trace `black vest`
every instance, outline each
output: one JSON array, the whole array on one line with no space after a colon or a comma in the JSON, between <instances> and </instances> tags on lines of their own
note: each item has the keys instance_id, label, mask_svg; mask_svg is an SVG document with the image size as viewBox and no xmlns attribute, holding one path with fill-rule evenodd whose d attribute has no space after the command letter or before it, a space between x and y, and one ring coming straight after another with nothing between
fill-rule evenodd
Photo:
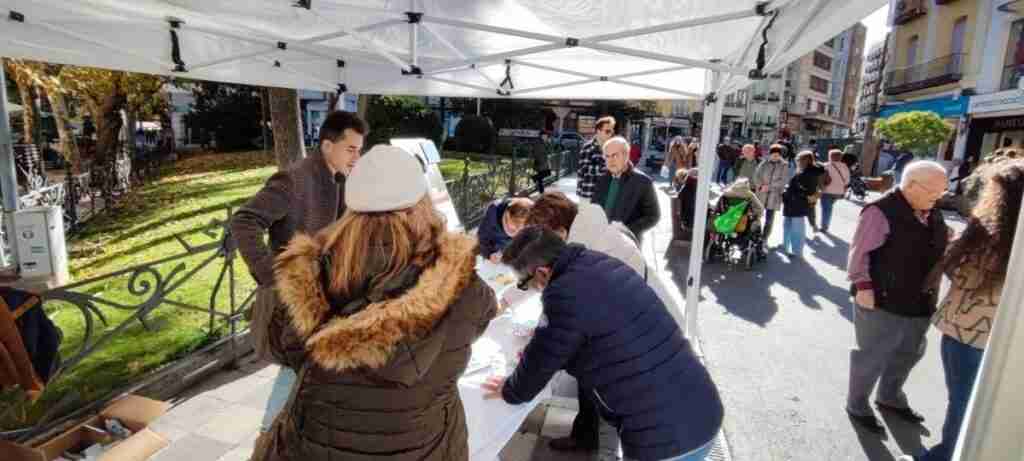
<instances>
[{"instance_id":1,"label":"black vest","mask_svg":"<svg viewBox=\"0 0 1024 461\"><path fill-rule=\"evenodd\" d=\"M877 206L885 216L889 225L889 233L885 243L879 248L869 253L869 270L875 293L877 307L893 314L910 317L928 317L935 312L938 287L925 287L927 276L944 255L948 240L948 228L940 211L935 209L930 213L927 227L918 220L912 208L899 189L895 189L867 206Z\"/></svg>"}]
</instances>

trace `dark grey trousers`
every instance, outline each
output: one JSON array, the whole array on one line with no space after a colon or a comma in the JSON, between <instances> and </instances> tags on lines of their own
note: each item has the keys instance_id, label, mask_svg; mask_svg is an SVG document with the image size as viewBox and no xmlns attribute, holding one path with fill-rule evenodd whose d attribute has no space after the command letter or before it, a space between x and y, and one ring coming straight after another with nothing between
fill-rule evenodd
<instances>
[{"instance_id":1,"label":"dark grey trousers","mask_svg":"<svg viewBox=\"0 0 1024 461\"><path fill-rule=\"evenodd\" d=\"M850 354L850 371L847 410L856 415L872 415L869 399L877 382L879 388L875 401L894 407L907 408L909 404L903 387L911 371L924 355L926 344L926 335L931 320L927 317L903 317L880 310L868 310L855 305L854 315L855 345Z\"/></svg>"}]
</instances>

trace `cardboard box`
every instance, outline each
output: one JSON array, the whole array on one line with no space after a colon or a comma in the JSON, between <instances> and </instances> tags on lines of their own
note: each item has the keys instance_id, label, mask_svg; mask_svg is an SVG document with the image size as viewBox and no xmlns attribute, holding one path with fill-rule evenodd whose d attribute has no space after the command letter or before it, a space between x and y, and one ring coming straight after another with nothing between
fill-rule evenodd
<instances>
[{"instance_id":1,"label":"cardboard box","mask_svg":"<svg viewBox=\"0 0 1024 461\"><path fill-rule=\"evenodd\" d=\"M90 418L48 441L36 446L29 446L0 441L0 459L7 461L51 461L60 457L64 452L82 445L90 445L96 443L104 438L104 434L93 428L103 428L103 421L112 418L119 420L126 427L133 432L132 436L113 445L99 460L104 461L144 461L170 443L165 438L147 428L148 424L168 411L169 404L134 395L128 395L111 403L97 415Z\"/></svg>"}]
</instances>

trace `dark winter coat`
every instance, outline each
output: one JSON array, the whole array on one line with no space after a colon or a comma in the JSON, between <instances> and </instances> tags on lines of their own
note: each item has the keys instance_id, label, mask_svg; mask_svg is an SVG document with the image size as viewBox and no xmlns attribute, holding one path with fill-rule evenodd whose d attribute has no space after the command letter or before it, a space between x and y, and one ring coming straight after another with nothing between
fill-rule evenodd
<instances>
[{"instance_id":1,"label":"dark winter coat","mask_svg":"<svg viewBox=\"0 0 1024 461\"><path fill-rule=\"evenodd\" d=\"M273 327L284 333L272 339L271 350L281 361L297 371L307 366L294 405L283 414L287 421L273 435L269 460L282 461L347 460L395 460L464 461L468 459L468 436L464 411L456 383L469 362L472 343L480 336L498 308L492 290L475 274L476 240L469 237L447 233L442 239L437 262L423 270L412 287L394 297L381 299L369 296L370 305L346 318L337 313L338 307L327 302L320 284L320 241L300 234L276 261L276 285L285 306L274 314Z\"/></svg>"},{"instance_id":2,"label":"dark winter coat","mask_svg":"<svg viewBox=\"0 0 1024 461\"><path fill-rule=\"evenodd\" d=\"M805 217L809 215L813 206L808 199L819 190L820 178L825 172L824 168L817 164L813 164L792 177L783 196L783 215L786 217Z\"/></svg>"},{"instance_id":3,"label":"dark winter coat","mask_svg":"<svg viewBox=\"0 0 1024 461\"><path fill-rule=\"evenodd\" d=\"M703 446L717 435L722 422L723 407L712 379L663 303L637 272L613 257L572 244L564 249L553 265L551 280L542 293L543 310L548 323L539 327L525 350L520 364L504 385L503 398L507 403L518 404L532 400L558 370L565 369L579 380L581 386L592 394L604 419L618 428L626 457L643 461L669 459Z\"/></svg>"},{"instance_id":4,"label":"dark winter coat","mask_svg":"<svg viewBox=\"0 0 1024 461\"><path fill-rule=\"evenodd\" d=\"M660 208L652 180L648 176L634 168L630 168L620 176L621 183L617 198L612 210L605 209L609 222L619 221L623 223L638 239L642 239L642 235L657 224L660 218ZM612 177L609 173L600 178L596 187L592 203L603 207L607 197Z\"/></svg>"},{"instance_id":5,"label":"dark winter coat","mask_svg":"<svg viewBox=\"0 0 1024 461\"><path fill-rule=\"evenodd\" d=\"M503 222L503 218L511 199L505 198L496 201L490 204L487 209L484 217L477 231L480 253L485 258L489 258L493 253L500 252L511 242L512 237L507 234L504 228Z\"/></svg>"}]
</instances>

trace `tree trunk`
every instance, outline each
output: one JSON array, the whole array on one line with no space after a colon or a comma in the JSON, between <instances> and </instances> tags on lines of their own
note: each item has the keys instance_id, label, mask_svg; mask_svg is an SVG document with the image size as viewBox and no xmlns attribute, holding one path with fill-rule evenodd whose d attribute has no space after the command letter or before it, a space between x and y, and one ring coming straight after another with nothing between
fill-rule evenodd
<instances>
[{"instance_id":1,"label":"tree trunk","mask_svg":"<svg viewBox=\"0 0 1024 461\"><path fill-rule=\"evenodd\" d=\"M293 89L279 88L270 88L268 92L275 154L279 169L283 170L296 161L300 160L306 156L299 112L299 103L297 91Z\"/></svg>"},{"instance_id":2,"label":"tree trunk","mask_svg":"<svg viewBox=\"0 0 1024 461\"><path fill-rule=\"evenodd\" d=\"M52 109L55 120L60 142L60 150L65 160L71 165L69 167L73 174L79 174L81 171L81 160L78 148L70 122L65 96L58 91L47 91L46 93Z\"/></svg>"},{"instance_id":3,"label":"tree trunk","mask_svg":"<svg viewBox=\"0 0 1024 461\"><path fill-rule=\"evenodd\" d=\"M12 65L8 68L12 70L11 75L15 81L23 109L22 113L24 141L23 142L27 144L34 144L37 115L35 101L32 92L33 85L28 76L23 72Z\"/></svg>"},{"instance_id":4,"label":"tree trunk","mask_svg":"<svg viewBox=\"0 0 1024 461\"><path fill-rule=\"evenodd\" d=\"M127 100L125 94L116 86L114 91L106 97L102 104L95 122L97 134L96 154L94 164L98 165L108 165L113 166L113 161L116 157L118 142L123 123L120 112Z\"/></svg>"}]
</instances>

